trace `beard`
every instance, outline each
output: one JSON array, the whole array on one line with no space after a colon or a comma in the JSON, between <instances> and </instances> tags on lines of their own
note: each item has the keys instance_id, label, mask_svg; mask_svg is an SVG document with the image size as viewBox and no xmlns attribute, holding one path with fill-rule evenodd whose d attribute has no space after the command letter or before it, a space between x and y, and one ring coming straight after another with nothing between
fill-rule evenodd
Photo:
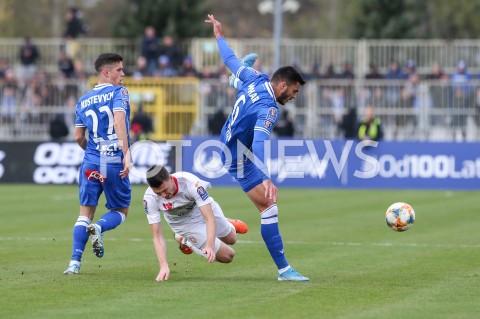
<instances>
[{"instance_id":1,"label":"beard","mask_svg":"<svg viewBox=\"0 0 480 319\"><path fill-rule=\"evenodd\" d=\"M276 98L276 101L282 105L285 105L286 102L288 102L288 96L286 92L282 93Z\"/></svg>"}]
</instances>

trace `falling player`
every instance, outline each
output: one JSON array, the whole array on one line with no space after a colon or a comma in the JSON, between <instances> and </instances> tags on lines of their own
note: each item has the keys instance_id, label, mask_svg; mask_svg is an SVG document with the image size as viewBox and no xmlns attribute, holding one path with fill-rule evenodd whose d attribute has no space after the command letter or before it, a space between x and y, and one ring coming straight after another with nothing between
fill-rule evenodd
<instances>
[{"instance_id":1,"label":"falling player","mask_svg":"<svg viewBox=\"0 0 480 319\"><path fill-rule=\"evenodd\" d=\"M153 237L153 242L160 268L156 280L160 281L169 280L170 272L167 260L165 242L161 222L162 212L165 220L175 234L176 239L180 242L180 250L188 255L192 251L186 246L181 243L185 237L195 246L200 249L209 262L217 261L229 264L233 260L235 252L229 245L235 244L237 232L242 234L248 231L247 225L240 220L226 219L221 208L206 191L210 184L187 172L178 172L171 174L164 167L154 166L147 171L147 182L149 186L144 194L144 207Z\"/></svg>"}]
</instances>

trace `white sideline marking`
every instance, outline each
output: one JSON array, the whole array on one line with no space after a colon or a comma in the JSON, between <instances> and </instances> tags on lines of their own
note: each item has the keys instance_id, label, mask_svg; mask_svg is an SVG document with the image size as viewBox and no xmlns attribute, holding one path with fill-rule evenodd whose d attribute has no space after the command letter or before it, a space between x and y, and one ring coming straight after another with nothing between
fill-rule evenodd
<instances>
[{"instance_id":1,"label":"white sideline marking","mask_svg":"<svg viewBox=\"0 0 480 319\"><path fill-rule=\"evenodd\" d=\"M54 195L52 196L52 200L57 201L65 201L69 200L76 199L78 198L78 194L72 194L68 195Z\"/></svg>"},{"instance_id":2,"label":"white sideline marking","mask_svg":"<svg viewBox=\"0 0 480 319\"><path fill-rule=\"evenodd\" d=\"M332 242L318 242L288 241L284 241L284 244L289 245L298 245L341 246L354 246L393 247L395 246L402 247L437 248L480 248L480 244L429 244L407 243L376 243ZM36 237L0 237L0 241L71 241L71 238L58 238ZM107 241L120 241L143 242L150 242L152 239L132 238L114 238L108 237ZM237 240L238 244L264 245L264 241L241 240ZM176 241L173 239L167 238L166 241Z\"/></svg>"}]
</instances>

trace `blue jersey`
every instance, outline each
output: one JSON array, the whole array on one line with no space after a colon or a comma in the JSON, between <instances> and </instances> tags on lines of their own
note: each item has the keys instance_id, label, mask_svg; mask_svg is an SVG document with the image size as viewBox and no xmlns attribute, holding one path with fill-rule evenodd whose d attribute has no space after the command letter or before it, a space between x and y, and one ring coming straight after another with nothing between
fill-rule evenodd
<instances>
[{"instance_id":1,"label":"blue jersey","mask_svg":"<svg viewBox=\"0 0 480 319\"><path fill-rule=\"evenodd\" d=\"M255 157L254 165L262 171L263 179L269 179L268 169L265 162L264 146L264 142L269 139L270 135L279 115L279 111L271 84L268 76L248 67L243 66L241 62L235 55L233 51L229 46L225 38L222 37L217 39L220 54L225 64L243 83L237 94L235 105L222 130L221 135L221 142L225 144L229 150L232 156L231 162L224 154L222 157L225 165L231 173L236 173L238 168L245 160L245 153L251 152Z\"/></svg>"},{"instance_id":2,"label":"blue jersey","mask_svg":"<svg viewBox=\"0 0 480 319\"><path fill-rule=\"evenodd\" d=\"M99 164L102 156L109 163L119 163L115 165L123 166L123 153L121 148L122 144L118 140L114 127L114 119L113 112L121 111L126 113L126 124L127 138L129 138L130 115L129 94L127 89L122 86L114 86L110 84L99 84L91 91L79 99L76 108L76 127L85 127L88 131L88 142L85 151L84 163L88 163ZM128 147L128 141L122 141L126 147Z\"/></svg>"}]
</instances>

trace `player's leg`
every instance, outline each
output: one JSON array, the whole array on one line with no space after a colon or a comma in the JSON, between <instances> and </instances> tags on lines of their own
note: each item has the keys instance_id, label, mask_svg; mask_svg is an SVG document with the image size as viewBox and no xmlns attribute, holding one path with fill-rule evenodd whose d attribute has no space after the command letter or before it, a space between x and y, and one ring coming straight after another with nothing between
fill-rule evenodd
<instances>
[{"instance_id":1,"label":"player's leg","mask_svg":"<svg viewBox=\"0 0 480 319\"><path fill-rule=\"evenodd\" d=\"M217 251L216 249L216 260L223 263L229 263L233 261L235 255L235 251L230 246L216 238L216 242L217 240L219 243L219 247Z\"/></svg>"},{"instance_id":2,"label":"player's leg","mask_svg":"<svg viewBox=\"0 0 480 319\"><path fill-rule=\"evenodd\" d=\"M226 218L228 222L232 225L235 230L236 233L240 234L244 234L248 232L248 227L246 223L239 219Z\"/></svg>"},{"instance_id":3,"label":"player's leg","mask_svg":"<svg viewBox=\"0 0 480 319\"><path fill-rule=\"evenodd\" d=\"M265 197L265 189L261 172L253 163L246 161L244 169L244 177L240 178L237 178L243 190L258 209L261 215L261 235L269 251L271 256L280 272L288 269L289 265L285 257L284 252L283 241L278 228L278 209L273 201Z\"/></svg>"},{"instance_id":4,"label":"player's leg","mask_svg":"<svg viewBox=\"0 0 480 319\"><path fill-rule=\"evenodd\" d=\"M278 269L279 280L302 281L308 281L308 278L304 277L291 268L285 256L283 240L280 233L278 223L278 207L274 201L265 197L265 189L263 182L261 171L256 167L247 164L245 168L245 178L238 179L244 191L260 212L261 216L261 234L269 252ZM280 279L286 276L289 279Z\"/></svg>"},{"instance_id":5,"label":"player's leg","mask_svg":"<svg viewBox=\"0 0 480 319\"><path fill-rule=\"evenodd\" d=\"M220 239L223 242L228 245L232 245L236 243L236 231L235 226L226 219L222 210L218 203L217 204L214 200L211 204L215 219L216 227L216 237Z\"/></svg>"},{"instance_id":6,"label":"player's leg","mask_svg":"<svg viewBox=\"0 0 480 319\"><path fill-rule=\"evenodd\" d=\"M80 269L81 261L84 250L89 237L87 230L94 216L98 200L102 192L102 188L100 183L93 179L89 179L96 167L86 164L82 164L80 168L79 183L80 214L73 228L72 235L73 239L71 260L68 267L64 272L64 274L78 274Z\"/></svg>"},{"instance_id":7,"label":"player's leg","mask_svg":"<svg viewBox=\"0 0 480 319\"><path fill-rule=\"evenodd\" d=\"M96 256L100 258L104 256L104 250L102 236L104 232L114 229L123 223L128 215L128 209L131 199L131 186L128 178L122 179L119 175L119 171L122 167L114 167L107 166L107 176L104 180L103 187L106 199L106 206L108 211L102 215L96 223L90 225L87 229L91 236L93 250Z\"/></svg>"},{"instance_id":8,"label":"player's leg","mask_svg":"<svg viewBox=\"0 0 480 319\"><path fill-rule=\"evenodd\" d=\"M280 233L278 225L278 207L272 200L265 197L265 188L261 182L249 190L246 194L258 209L261 215L261 235L280 273L281 272L287 270L289 266L289 264L285 257L284 250L283 240Z\"/></svg>"},{"instance_id":9,"label":"player's leg","mask_svg":"<svg viewBox=\"0 0 480 319\"><path fill-rule=\"evenodd\" d=\"M80 214L73 228L72 235L72 253L70 262L67 268L64 272L64 274L69 275L74 275L79 273L80 269L81 261L86 244L88 241L89 235L86 229L90 224L94 216L96 206L80 206Z\"/></svg>"},{"instance_id":10,"label":"player's leg","mask_svg":"<svg viewBox=\"0 0 480 319\"><path fill-rule=\"evenodd\" d=\"M196 247L200 249L200 250L204 248L207 240L207 233L206 224L202 217L202 220L194 223L191 223L182 227L176 226L171 227L174 232L180 236L186 238ZM216 236L214 246L214 250L216 254L216 260L223 263L228 263L232 261L236 252L229 246L224 243ZM232 229L229 223L227 222L220 225L221 229L221 235L230 233ZM217 232L218 235L218 229Z\"/></svg>"},{"instance_id":11,"label":"player's leg","mask_svg":"<svg viewBox=\"0 0 480 319\"><path fill-rule=\"evenodd\" d=\"M183 253L188 255L193 253L193 250L188 246L183 243L184 236L183 238L183 236L176 233L174 235L176 241L178 242L179 246L179 250Z\"/></svg>"},{"instance_id":12,"label":"player's leg","mask_svg":"<svg viewBox=\"0 0 480 319\"><path fill-rule=\"evenodd\" d=\"M212 208L215 217L216 227L216 237L220 239L223 242L229 245L234 245L236 242L236 237L237 233L243 234L248 231L248 226L242 221L238 219L230 219L225 217L223 212L219 204L215 202L211 202Z\"/></svg>"}]
</instances>

